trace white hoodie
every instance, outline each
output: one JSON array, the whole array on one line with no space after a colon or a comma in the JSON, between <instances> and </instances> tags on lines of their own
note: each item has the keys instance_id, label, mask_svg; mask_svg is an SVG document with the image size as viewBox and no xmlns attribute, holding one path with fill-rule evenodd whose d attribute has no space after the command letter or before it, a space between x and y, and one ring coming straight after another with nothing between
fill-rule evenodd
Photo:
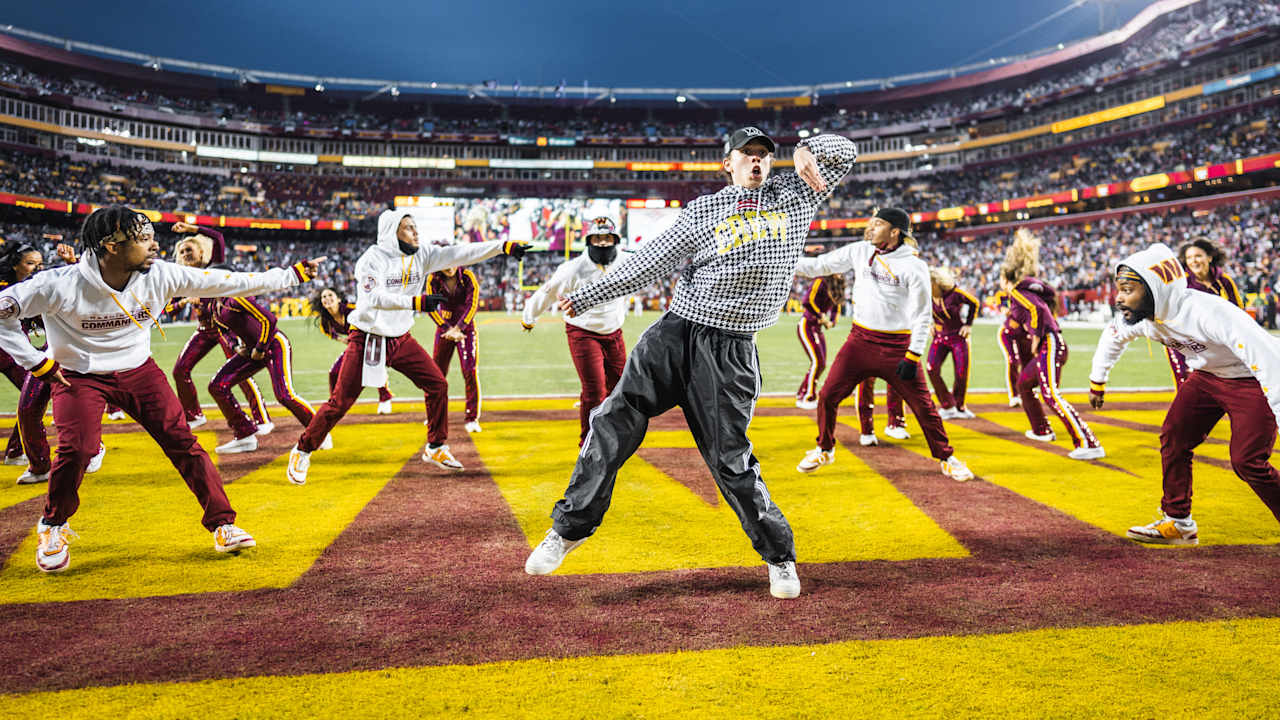
<instances>
[{"instance_id":1,"label":"white hoodie","mask_svg":"<svg viewBox=\"0 0 1280 720\"><path fill-rule=\"evenodd\" d=\"M379 215L377 242L360 256L355 268L357 291L356 308L348 316L348 324L365 332L387 337L399 337L409 332L414 322L414 298L422 294L426 278L430 273L447 268L474 264L502 253L504 244L502 240L446 246L434 246L424 239L415 254L407 255L401 252L396 234L400 221L411 212L388 210Z\"/></svg>"},{"instance_id":2,"label":"white hoodie","mask_svg":"<svg viewBox=\"0 0 1280 720\"><path fill-rule=\"evenodd\" d=\"M1153 296L1155 317L1130 325L1118 314L1103 332L1094 355L1090 380L1099 385L1105 384L1111 370L1131 341L1144 335L1183 354L1189 368L1224 378L1256 377L1280 425L1280 340L1270 335L1245 312L1224 298L1188 288L1184 269L1171 249L1163 244L1155 244L1147 249L1134 254L1118 263L1133 269L1142 277Z\"/></svg>"},{"instance_id":3,"label":"white hoodie","mask_svg":"<svg viewBox=\"0 0 1280 720\"><path fill-rule=\"evenodd\" d=\"M916 249L904 243L888 253L878 253L874 245L867 241L858 241L816 257L800 259L795 274L804 277L817 277L854 272L853 297L853 323L867 329L880 332L910 334L908 350L918 358L928 349L932 324L932 300L929 270Z\"/></svg>"},{"instance_id":4,"label":"white hoodie","mask_svg":"<svg viewBox=\"0 0 1280 720\"><path fill-rule=\"evenodd\" d=\"M87 250L76 264L43 271L0 292L0 347L26 368L41 376L53 367L50 358L71 371L82 373L105 373L137 369L151 356L151 329L170 300L175 297L249 296L284 289L297 284L300 276L292 268L275 268L258 274L186 267L156 259L148 272L132 272L123 291L116 291L103 282L95 252ZM48 343L48 355L32 347L22 330L19 318L43 315Z\"/></svg>"},{"instance_id":5,"label":"white hoodie","mask_svg":"<svg viewBox=\"0 0 1280 720\"><path fill-rule=\"evenodd\" d=\"M589 284L620 267L633 253L620 251L613 263L603 269L591 260L587 251L560 265L549 280L540 287L525 303L522 319L525 326L534 326L537 317L553 306L559 296L569 294ZM566 323L597 334L606 335L622 328L630 296L623 295L594 306L579 315L565 319Z\"/></svg>"}]
</instances>

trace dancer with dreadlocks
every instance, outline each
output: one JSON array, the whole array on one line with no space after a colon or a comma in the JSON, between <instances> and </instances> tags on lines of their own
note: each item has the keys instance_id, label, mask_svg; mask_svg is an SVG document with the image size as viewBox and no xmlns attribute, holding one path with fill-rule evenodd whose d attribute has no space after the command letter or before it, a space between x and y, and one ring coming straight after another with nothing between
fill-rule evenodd
<instances>
[{"instance_id":1,"label":"dancer with dreadlocks","mask_svg":"<svg viewBox=\"0 0 1280 720\"><path fill-rule=\"evenodd\" d=\"M188 426L183 411L165 375L151 356L151 328L171 298L263 293L284 289L312 277L324 257L258 273L210 273L161 261L150 220L128 207L117 205L96 210L86 218L79 236L86 250L77 264L49 271L0 292L0 347L30 372L51 384L54 421L58 428L58 451L52 466L44 512L38 524L37 567L44 572L64 571L69 565L69 541L76 536L67 523L79 507L79 488L88 462L99 451L103 411L108 401L120 406L154 438L203 507L203 526L213 533L215 551L227 552L255 546L254 537L235 525L236 514L226 496L220 475ZM49 346L48 355L30 346L19 318L44 315Z\"/></svg>"}]
</instances>

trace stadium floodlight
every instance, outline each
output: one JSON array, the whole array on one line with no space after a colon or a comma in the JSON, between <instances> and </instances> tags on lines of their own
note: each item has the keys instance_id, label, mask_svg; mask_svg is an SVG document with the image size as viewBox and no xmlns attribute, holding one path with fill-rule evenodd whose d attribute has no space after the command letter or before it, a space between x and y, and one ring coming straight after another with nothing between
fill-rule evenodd
<instances>
[{"instance_id":1,"label":"stadium floodlight","mask_svg":"<svg viewBox=\"0 0 1280 720\"><path fill-rule=\"evenodd\" d=\"M390 88L389 92L392 97L399 97L400 93L398 86L392 85Z\"/></svg>"},{"instance_id":2,"label":"stadium floodlight","mask_svg":"<svg viewBox=\"0 0 1280 720\"><path fill-rule=\"evenodd\" d=\"M325 87L322 81L318 81L314 88L316 92L325 92Z\"/></svg>"},{"instance_id":3,"label":"stadium floodlight","mask_svg":"<svg viewBox=\"0 0 1280 720\"><path fill-rule=\"evenodd\" d=\"M682 94L678 94L675 99L676 102L682 104L686 102L687 98Z\"/></svg>"},{"instance_id":4,"label":"stadium floodlight","mask_svg":"<svg viewBox=\"0 0 1280 720\"><path fill-rule=\"evenodd\" d=\"M614 105L617 101L616 96L611 92L609 96L609 102Z\"/></svg>"}]
</instances>

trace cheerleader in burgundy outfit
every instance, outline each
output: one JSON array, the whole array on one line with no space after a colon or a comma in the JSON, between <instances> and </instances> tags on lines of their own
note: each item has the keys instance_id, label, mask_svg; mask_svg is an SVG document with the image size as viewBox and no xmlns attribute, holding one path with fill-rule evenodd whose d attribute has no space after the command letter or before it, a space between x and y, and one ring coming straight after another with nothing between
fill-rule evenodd
<instances>
[{"instance_id":1,"label":"cheerleader in burgundy outfit","mask_svg":"<svg viewBox=\"0 0 1280 720\"><path fill-rule=\"evenodd\" d=\"M980 304L970 292L958 287L950 271L944 268L931 268L931 278L934 333L927 361L927 372L940 406L939 414L944 419L972 419L976 416L964 406L970 367L970 332ZM942 376L942 366L949 354L952 358L954 375L953 387L949 390Z\"/></svg>"},{"instance_id":2,"label":"cheerleader in burgundy outfit","mask_svg":"<svg viewBox=\"0 0 1280 720\"><path fill-rule=\"evenodd\" d=\"M0 290L26 280L43 268L43 254L34 246L27 243L6 243L0 254ZM9 354L0 350L0 371L20 392L28 375L27 370L16 362ZM12 430L3 461L5 465L28 465L28 459L23 449L19 421ZM36 319L24 320L24 330L29 332L35 328ZM20 477L19 484L25 484Z\"/></svg>"},{"instance_id":3,"label":"cheerleader in burgundy outfit","mask_svg":"<svg viewBox=\"0 0 1280 720\"><path fill-rule=\"evenodd\" d=\"M1001 280L1010 295L1010 310L1004 326L1016 337L1021 335L1031 347L1030 358L1020 373L1018 387L1023 407L1032 428L1025 433L1029 439L1050 443L1056 439L1040 404L1041 399L1063 421L1075 448L1068 454L1072 459L1091 460L1105 457L1105 452L1087 424L1070 403L1063 398L1060 391L1061 371L1068 358L1068 349L1062 338L1054 313L1056 306L1056 293L1048 284L1034 277L1018 277L1024 268L1038 266L1039 240L1025 230L1018 230L1002 270ZM1033 263L1019 262L1018 255L1029 255L1035 258Z\"/></svg>"},{"instance_id":4,"label":"cheerleader in burgundy outfit","mask_svg":"<svg viewBox=\"0 0 1280 720\"><path fill-rule=\"evenodd\" d=\"M1223 252L1208 239L1198 238L1180 248L1180 260L1187 272L1187 285L1189 289L1197 290L1222 297L1243 310L1245 305L1241 294L1234 280L1224 272L1221 266L1224 258ZM1183 355L1178 350L1165 346L1166 354L1169 360L1176 387L1181 387L1191 372Z\"/></svg>"},{"instance_id":5,"label":"cheerleader in burgundy outfit","mask_svg":"<svg viewBox=\"0 0 1280 720\"><path fill-rule=\"evenodd\" d=\"M478 340L474 319L478 306L478 280L470 269L450 267L429 274L424 293L440 295L445 299L428 314L437 325L433 350L433 360L446 377L455 349L458 355L465 391L465 429L470 433L481 432L478 420L481 408L480 386L478 380Z\"/></svg>"},{"instance_id":6,"label":"cheerleader in burgundy outfit","mask_svg":"<svg viewBox=\"0 0 1280 720\"><path fill-rule=\"evenodd\" d=\"M191 305L197 328L184 346L175 363L172 375L176 392L190 427L194 429L205 424L207 420L200 405L196 388L191 375L196 365L216 346L220 346L226 358L234 356L234 342L216 327L211 311L215 307L215 303L201 303L195 298L184 299L180 304ZM221 233L211 228L180 222L171 227L175 233L183 234L174 248L175 262L180 265L199 268L222 267L225 260L225 239ZM263 437L275 429L256 383L251 378L238 385L248 403L252 418L257 427L256 434ZM108 417L114 419L110 408L108 406Z\"/></svg>"},{"instance_id":7,"label":"cheerleader in burgundy outfit","mask_svg":"<svg viewBox=\"0 0 1280 720\"><path fill-rule=\"evenodd\" d=\"M256 427L239 406L230 389L265 368L270 376L275 397L306 428L314 417L314 409L294 391L292 380L292 350L288 337L277 329L277 317L251 297L230 297L216 299L201 299L202 303L209 302L214 304L214 322L224 334L235 339L237 343L236 355L228 359L210 382L209 390L234 433L234 439L216 448L215 452L222 454L250 452L258 449ZM332 447L332 440L327 435L319 448L328 449Z\"/></svg>"},{"instance_id":8,"label":"cheerleader in burgundy outfit","mask_svg":"<svg viewBox=\"0 0 1280 720\"><path fill-rule=\"evenodd\" d=\"M811 411L817 408L818 381L826 367L826 346L824 329L833 327L839 315L840 306L844 299L845 283L843 275L832 275L815 279L808 290L804 304L804 311L796 330L802 347L809 359L809 366L796 395L796 407Z\"/></svg>"},{"instance_id":9,"label":"cheerleader in burgundy outfit","mask_svg":"<svg viewBox=\"0 0 1280 720\"><path fill-rule=\"evenodd\" d=\"M345 343L351 328L347 321L348 314L355 309L355 304L347 301L333 288L324 288L310 298L311 309L317 317L317 321L322 332L332 339ZM379 401L376 414L383 415L392 414L392 395L386 384L378 388ZM346 352L339 354L329 372L329 390L332 395Z\"/></svg>"},{"instance_id":10,"label":"cheerleader in burgundy outfit","mask_svg":"<svg viewBox=\"0 0 1280 720\"><path fill-rule=\"evenodd\" d=\"M1030 344L1024 333L1012 331L1007 322L1002 324L997 334L998 344L1005 361L1006 370L1005 377L1009 408L1021 405L1022 401L1017 389L1018 381L1022 368L1031 355ZM1006 318L1012 301L1007 289L1002 289L998 294L998 306Z\"/></svg>"}]
</instances>

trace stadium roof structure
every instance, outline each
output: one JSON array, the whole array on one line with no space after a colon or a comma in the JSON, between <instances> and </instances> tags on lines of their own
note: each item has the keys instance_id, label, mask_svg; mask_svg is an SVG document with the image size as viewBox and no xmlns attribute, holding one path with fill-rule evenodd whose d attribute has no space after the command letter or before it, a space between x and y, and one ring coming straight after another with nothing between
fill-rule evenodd
<instances>
[{"instance_id":1,"label":"stadium roof structure","mask_svg":"<svg viewBox=\"0 0 1280 720\"><path fill-rule=\"evenodd\" d=\"M505 84L490 80L473 83L442 80L418 80L336 77L243 68L164 57L68 39L7 25L0 27L0 33L61 50L59 54L39 53L44 60L77 66L76 55L90 55L165 74L176 73L248 83L279 84L313 89L319 92L343 89L395 96L407 93L425 96L483 98L499 104L514 100L574 98L588 105L604 102L662 100L706 106L740 102L767 108L814 105L819 97L826 96L829 103L840 105L845 100L888 102L973 88L1018 77L1116 49L1151 28L1162 17L1206 0L1159 0L1146 7L1122 27L1079 42L952 67L882 78L844 80L803 85L742 87L581 87ZM26 54L22 47L0 41L0 48ZM171 84L182 84L175 78L164 78ZM107 67L92 68L109 72Z\"/></svg>"}]
</instances>

